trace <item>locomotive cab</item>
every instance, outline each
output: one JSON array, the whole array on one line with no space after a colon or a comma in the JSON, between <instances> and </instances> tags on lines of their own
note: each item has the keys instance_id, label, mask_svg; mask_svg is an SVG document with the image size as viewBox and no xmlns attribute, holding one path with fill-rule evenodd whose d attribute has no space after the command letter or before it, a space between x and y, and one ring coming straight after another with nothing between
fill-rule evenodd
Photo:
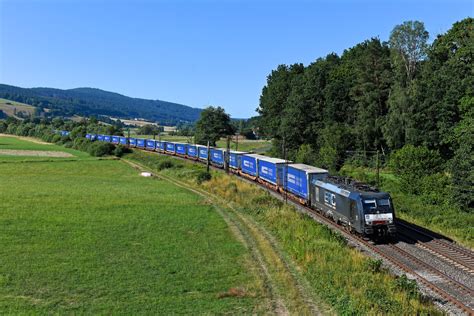
<instances>
[{"instance_id":1,"label":"locomotive cab","mask_svg":"<svg viewBox=\"0 0 474 316\"><path fill-rule=\"evenodd\" d=\"M375 237L384 237L393 236L396 232L394 221L395 220L393 206L390 196L386 193L377 193L369 195L361 194L361 200L364 224L364 231L366 235L371 235Z\"/></svg>"}]
</instances>

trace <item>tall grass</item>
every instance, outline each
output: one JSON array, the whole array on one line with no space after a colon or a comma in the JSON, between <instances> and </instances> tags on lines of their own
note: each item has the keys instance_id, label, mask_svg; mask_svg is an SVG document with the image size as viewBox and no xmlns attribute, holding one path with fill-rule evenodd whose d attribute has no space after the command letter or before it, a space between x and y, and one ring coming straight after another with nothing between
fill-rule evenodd
<instances>
[{"instance_id":1,"label":"tall grass","mask_svg":"<svg viewBox=\"0 0 474 316\"><path fill-rule=\"evenodd\" d=\"M407 288L403 283L380 267L380 264L364 256L356 250L349 248L342 237L308 217L297 213L292 207L281 202L255 186L219 172L213 172L212 179L198 185L195 178L204 167L178 160L176 167L160 171L168 175L194 185L225 199L239 211L249 215L271 232L284 252L294 261L303 276L317 295L341 314L391 314L402 315L425 314L436 314L440 313L429 303L425 302L418 292ZM169 158L143 153L135 153L127 157L149 166L156 165L160 160Z\"/></svg>"}]
</instances>

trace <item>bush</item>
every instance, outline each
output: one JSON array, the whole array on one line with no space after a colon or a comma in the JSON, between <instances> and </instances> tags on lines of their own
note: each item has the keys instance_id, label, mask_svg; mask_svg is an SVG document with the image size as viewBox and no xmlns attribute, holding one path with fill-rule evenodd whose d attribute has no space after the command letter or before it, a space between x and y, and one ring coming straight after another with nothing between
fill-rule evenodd
<instances>
[{"instance_id":1,"label":"bush","mask_svg":"<svg viewBox=\"0 0 474 316\"><path fill-rule=\"evenodd\" d=\"M106 156L107 155L111 155L115 148L114 144L109 143L97 142L92 142L88 148L88 153L93 156L98 157Z\"/></svg>"},{"instance_id":2,"label":"bush","mask_svg":"<svg viewBox=\"0 0 474 316\"><path fill-rule=\"evenodd\" d=\"M422 146L418 147L411 145L405 145L404 147L393 154L390 160L390 166L401 178L401 189L407 193L418 194L422 192L422 183L424 177L440 172L442 169L442 160L439 153Z\"/></svg>"},{"instance_id":3,"label":"bush","mask_svg":"<svg viewBox=\"0 0 474 316\"><path fill-rule=\"evenodd\" d=\"M167 159L159 162L157 167L159 171L166 169L173 168L174 166L174 162L171 160Z\"/></svg>"},{"instance_id":4,"label":"bush","mask_svg":"<svg viewBox=\"0 0 474 316\"><path fill-rule=\"evenodd\" d=\"M64 143L64 147L69 148L73 148L74 143L72 141L68 141Z\"/></svg>"},{"instance_id":5,"label":"bush","mask_svg":"<svg viewBox=\"0 0 474 316\"><path fill-rule=\"evenodd\" d=\"M421 185L420 189L422 194L422 198L424 202L431 204L440 204L449 203L450 198L451 194L450 186L451 182L449 178L443 174L437 173L424 177L421 181Z\"/></svg>"},{"instance_id":6,"label":"bush","mask_svg":"<svg viewBox=\"0 0 474 316\"><path fill-rule=\"evenodd\" d=\"M212 179L212 175L208 172L207 171L203 171L199 173L198 172L197 178L197 182L198 184L202 184L204 182L208 181Z\"/></svg>"},{"instance_id":7,"label":"bush","mask_svg":"<svg viewBox=\"0 0 474 316\"><path fill-rule=\"evenodd\" d=\"M117 145L113 153L116 157L122 157L123 155L124 154L130 152L130 150L126 147L122 145Z\"/></svg>"},{"instance_id":8,"label":"bush","mask_svg":"<svg viewBox=\"0 0 474 316\"><path fill-rule=\"evenodd\" d=\"M51 138L51 142L56 143L60 142L61 140L61 136L57 134L56 134Z\"/></svg>"}]
</instances>

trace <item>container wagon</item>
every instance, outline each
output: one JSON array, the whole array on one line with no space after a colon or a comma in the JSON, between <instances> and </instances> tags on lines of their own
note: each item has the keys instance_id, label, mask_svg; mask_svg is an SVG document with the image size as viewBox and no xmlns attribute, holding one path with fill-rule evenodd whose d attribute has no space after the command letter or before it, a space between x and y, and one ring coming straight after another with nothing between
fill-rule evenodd
<instances>
[{"instance_id":1,"label":"container wagon","mask_svg":"<svg viewBox=\"0 0 474 316\"><path fill-rule=\"evenodd\" d=\"M127 146L128 144L127 138L125 137L119 137L119 141L120 145Z\"/></svg>"},{"instance_id":2,"label":"container wagon","mask_svg":"<svg viewBox=\"0 0 474 316\"><path fill-rule=\"evenodd\" d=\"M222 168L224 167L225 161L225 149L221 148L211 148L210 151L210 160L211 164L217 167Z\"/></svg>"},{"instance_id":3,"label":"container wagon","mask_svg":"<svg viewBox=\"0 0 474 316\"><path fill-rule=\"evenodd\" d=\"M231 150L229 156L229 170L234 173L238 173L241 168L241 156L244 154L249 154L249 152L235 151Z\"/></svg>"},{"instance_id":4,"label":"container wagon","mask_svg":"<svg viewBox=\"0 0 474 316\"><path fill-rule=\"evenodd\" d=\"M186 154L187 144L183 143L175 143L175 151L176 155L183 157L186 157Z\"/></svg>"},{"instance_id":5,"label":"container wagon","mask_svg":"<svg viewBox=\"0 0 474 316\"><path fill-rule=\"evenodd\" d=\"M146 149L149 150L154 151L155 149L156 144L155 140L151 139L147 139L146 142Z\"/></svg>"},{"instance_id":6,"label":"container wagon","mask_svg":"<svg viewBox=\"0 0 474 316\"><path fill-rule=\"evenodd\" d=\"M135 138L128 138L129 143L129 147L136 147L137 145L137 139Z\"/></svg>"},{"instance_id":7,"label":"container wagon","mask_svg":"<svg viewBox=\"0 0 474 316\"><path fill-rule=\"evenodd\" d=\"M97 136L97 140L100 141L104 141L104 135L100 134L98 135Z\"/></svg>"},{"instance_id":8,"label":"container wagon","mask_svg":"<svg viewBox=\"0 0 474 316\"><path fill-rule=\"evenodd\" d=\"M103 141L106 142L111 142L112 138L110 135L104 135L104 137Z\"/></svg>"},{"instance_id":9,"label":"container wagon","mask_svg":"<svg viewBox=\"0 0 474 316\"><path fill-rule=\"evenodd\" d=\"M175 154L175 144L171 142L166 142L166 150L165 150L166 152L171 154Z\"/></svg>"},{"instance_id":10,"label":"container wagon","mask_svg":"<svg viewBox=\"0 0 474 316\"><path fill-rule=\"evenodd\" d=\"M258 177L257 181L275 190L279 191L279 183L281 183L283 178L283 170L285 166L292 162L287 160L254 154L246 155L247 156L252 156L256 158L258 167Z\"/></svg>"},{"instance_id":11,"label":"container wagon","mask_svg":"<svg viewBox=\"0 0 474 316\"><path fill-rule=\"evenodd\" d=\"M136 147L141 148L145 148L146 146L146 141L145 139L137 138L136 143Z\"/></svg>"},{"instance_id":12,"label":"container wagon","mask_svg":"<svg viewBox=\"0 0 474 316\"><path fill-rule=\"evenodd\" d=\"M186 155L188 159L197 160L198 158L198 153L197 146L192 144L188 144L187 147L187 155Z\"/></svg>"},{"instance_id":13,"label":"container wagon","mask_svg":"<svg viewBox=\"0 0 474 316\"><path fill-rule=\"evenodd\" d=\"M254 156L256 155L250 154L244 154L242 155L241 156L241 162L240 175L244 177L249 178L253 180L256 180L258 175L257 157Z\"/></svg>"},{"instance_id":14,"label":"container wagon","mask_svg":"<svg viewBox=\"0 0 474 316\"><path fill-rule=\"evenodd\" d=\"M156 147L157 147L157 151L164 153L166 149L166 142L164 141L159 141Z\"/></svg>"},{"instance_id":15,"label":"container wagon","mask_svg":"<svg viewBox=\"0 0 474 316\"><path fill-rule=\"evenodd\" d=\"M304 164L296 163L292 164L284 165L283 172L283 176L278 184L282 192L286 192L288 194L294 199L305 205L310 205L310 185L312 181L327 179L328 174L328 170L322 169Z\"/></svg>"},{"instance_id":16,"label":"container wagon","mask_svg":"<svg viewBox=\"0 0 474 316\"><path fill-rule=\"evenodd\" d=\"M197 146L198 152L198 156L199 160L206 162L207 162L208 158L208 148L206 146L198 145Z\"/></svg>"}]
</instances>

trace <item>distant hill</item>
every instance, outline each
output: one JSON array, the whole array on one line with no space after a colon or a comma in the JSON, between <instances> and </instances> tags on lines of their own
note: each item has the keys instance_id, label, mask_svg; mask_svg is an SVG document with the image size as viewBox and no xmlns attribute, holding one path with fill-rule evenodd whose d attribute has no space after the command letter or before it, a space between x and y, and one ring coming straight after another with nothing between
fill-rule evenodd
<instances>
[{"instance_id":1,"label":"distant hill","mask_svg":"<svg viewBox=\"0 0 474 316\"><path fill-rule=\"evenodd\" d=\"M116 117L125 119L142 118L164 124L174 125L180 122L195 122L199 117L201 109L195 108L180 104L158 100L151 100L127 97L123 95L94 88L78 88L66 90L47 88L23 88L2 84L0 84L0 98L6 99L19 102L38 107L50 109L48 114L54 116L69 116L78 115L82 116L101 115Z\"/></svg>"}]
</instances>

